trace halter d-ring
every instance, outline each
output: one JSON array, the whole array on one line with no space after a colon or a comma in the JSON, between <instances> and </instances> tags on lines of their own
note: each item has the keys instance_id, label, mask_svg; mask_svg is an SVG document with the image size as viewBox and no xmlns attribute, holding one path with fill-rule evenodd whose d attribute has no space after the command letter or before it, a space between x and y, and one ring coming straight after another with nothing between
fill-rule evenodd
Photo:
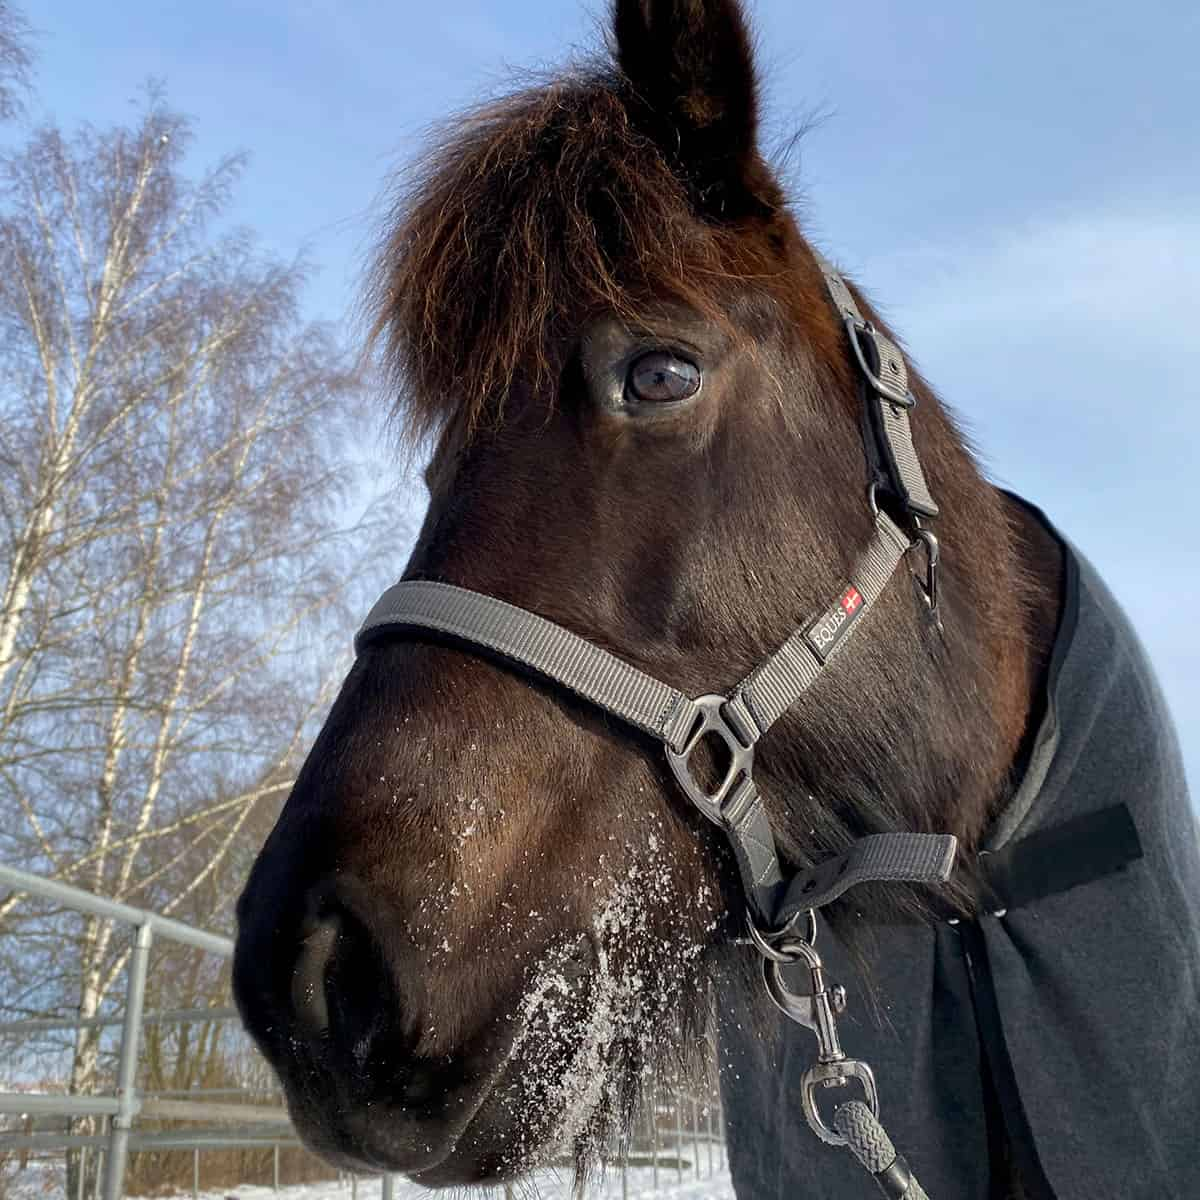
<instances>
[{"instance_id":1,"label":"halter d-ring","mask_svg":"<svg viewBox=\"0 0 1200 1200\"><path fill-rule=\"evenodd\" d=\"M807 930L803 940L810 946L814 946L817 939L817 923L815 910L809 909L797 913L780 929L773 931L765 931L758 927L752 915L748 918L747 924L751 942L764 959L784 965L791 965L799 960L799 953L787 948L788 943L797 940L798 936L795 931L796 923L804 916L807 920Z\"/></svg>"},{"instance_id":2,"label":"halter d-ring","mask_svg":"<svg viewBox=\"0 0 1200 1200\"><path fill-rule=\"evenodd\" d=\"M931 614L935 619L938 617L939 593L940 543L935 534L923 524L919 517L911 516L912 538L910 550L922 545L926 553L926 566L923 585L923 593ZM877 518L881 510L879 500L880 483L872 482L868 487L868 502L872 515Z\"/></svg>"}]
</instances>

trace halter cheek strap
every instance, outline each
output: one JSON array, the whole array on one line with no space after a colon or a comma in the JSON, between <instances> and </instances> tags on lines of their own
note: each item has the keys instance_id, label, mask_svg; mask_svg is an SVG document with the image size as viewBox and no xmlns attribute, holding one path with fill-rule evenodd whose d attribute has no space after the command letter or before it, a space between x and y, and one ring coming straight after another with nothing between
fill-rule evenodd
<instances>
[{"instance_id":1,"label":"halter cheek strap","mask_svg":"<svg viewBox=\"0 0 1200 1200\"><path fill-rule=\"evenodd\" d=\"M843 321L850 349L859 369L864 407L864 442L875 483L890 493L909 517L933 519L940 511L930 492L913 443L909 414L917 403L910 389L905 357L898 346L866 320L844 279L821 256L817 257L830 297Z\"/></svg>"}]
</instances>

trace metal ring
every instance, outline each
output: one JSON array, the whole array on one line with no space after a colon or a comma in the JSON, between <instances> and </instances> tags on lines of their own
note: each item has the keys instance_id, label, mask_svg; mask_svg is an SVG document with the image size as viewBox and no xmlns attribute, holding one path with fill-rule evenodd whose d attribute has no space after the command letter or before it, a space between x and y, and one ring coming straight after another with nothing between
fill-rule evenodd
<instances>
[{"instance_id":1,"label":"metal ring","mask_svg":"<svg viewBox=\"0 0 1200 1200\"><path fill-rule=\"evenodd\" d=\"M796 962L800 956L794 951L788 951L777 944L787 939L804 941L810 946L814 946L817 938L817 924L815 911L810 909L794 915L780 930L763 931L756 924L752 914L747 918L748 931L752 942L761 955L770 961L785 965ZM795 932L795 926L800 917L806 914L808 926L805 937L801 938Z\"/></svg>"}]
</instances>

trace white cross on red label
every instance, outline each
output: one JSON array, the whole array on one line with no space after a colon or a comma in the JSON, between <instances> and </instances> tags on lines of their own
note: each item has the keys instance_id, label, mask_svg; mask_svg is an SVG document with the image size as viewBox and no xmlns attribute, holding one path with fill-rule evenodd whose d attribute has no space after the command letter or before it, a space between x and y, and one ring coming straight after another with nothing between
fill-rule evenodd
<instances>
[{"instance_id":1,"label":"white cross on red label","mask_svg":"<svg viewBox=\"0 0 1200 1200\"><path fill-rule=\"evenodd\" d=\"M852 615L863 605L863 599L860 592L854 587L849 587L842 597L840 603L842 610L848 615Z\"/></svg>"}]
</instances>

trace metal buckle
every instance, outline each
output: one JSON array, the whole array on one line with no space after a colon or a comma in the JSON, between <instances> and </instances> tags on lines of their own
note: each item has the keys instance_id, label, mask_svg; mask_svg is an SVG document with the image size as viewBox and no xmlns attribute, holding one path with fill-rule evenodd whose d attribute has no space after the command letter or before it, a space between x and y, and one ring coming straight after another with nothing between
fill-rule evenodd
<instances>
[{"instance_id":1,"label":"metal buckle","mask_svg":"<svg viewBox=\"0 0 1200 1200\"><path fill-rule=\"evenodd\" d=\"M909 550L914 550L918 546L924 546L926 553L926 566L923 592L931 614L937 622L939 629L941 624L938 614L939 596L940 544L935 534L923 526L920 519L914 516L911 519L913 525L912 540ZM878 497L880 485L873 481L868 487L868 499L872 516L877 519L881 511Z\"/></svg>"},{"instance_id":2,"label":"metal buckle","mask_svg":"<svg viewBox=\"0 0 1200 1200\"><path fill-rule=\"evenodd\" d=\"M846 992L842 986L826 987L822 962L815 948L815 920L809 924L814 935L807 940L794 936L775 941L751 927L752 938L763 954L762 973L768 995L779 1010L791 1020L811 1030L817 1037L819 1050L817 1063L807 1070L801 1079L801 1099L805 1117L816 1136L829 1145L844 1146L847 1140L827 1124L818 1106L818 1089L843 1088L855 1080L861 1085L866 1103L875 1117L879 1114L878 1091L872 1070L865 1062L848 1058L841 1048L835 1017L846 1010ZM792 993L782 975L783 967L802 964L808 968L812 990L806 994Z\"/></svg>"},{"instance_id":3,"label":"metal buckle","mask_svg":"<svg viewBox=\"0 0 1200 1200\"><path fill-rule=\"evenodd\" d=\"M870 363L860 340L861 335L868 335L871 339L878 358L880 349L875 341L876 331L871 323L851 315L846 315L844 321L851 347L862 372L873 390L891 403L910 409L916 406L916 399L910 391L901 392L880 378Z\"/></svg>"},{"instance_id":4,"label":"metal buckle","mask_svg":"<svg viewBox=\"0 0 1200 1200\"><path fill-rule=\"evenodd\" d=\"M692 701L700 711L701 719L693 729L682 752L676 752L669 746L665 747L667 760L680 786L697 809L711 821L722 827L726 826L725 803L740 792L739 783L752 784L753 745L745 743L726 719L723 710L728 698L721 695L707 695ZM731 757L723 781L710 793L696 780L690 769L690 758L705 736L715 733L722 741Z\"/></svg>"},{"instance_id":5,"label":"metal buckle","mask_svg":"<svg viewBox=\"0 0 1200 1200\"><path fill-rule=\"evenodd\" d=\"M940 546L937 537L918 523L913 546L924 545L926 553L926 568L924 589L925 597L932 615L936 618L938 613L939 599L938 581L940 560Z\"/></svg>"}]
</instances>

